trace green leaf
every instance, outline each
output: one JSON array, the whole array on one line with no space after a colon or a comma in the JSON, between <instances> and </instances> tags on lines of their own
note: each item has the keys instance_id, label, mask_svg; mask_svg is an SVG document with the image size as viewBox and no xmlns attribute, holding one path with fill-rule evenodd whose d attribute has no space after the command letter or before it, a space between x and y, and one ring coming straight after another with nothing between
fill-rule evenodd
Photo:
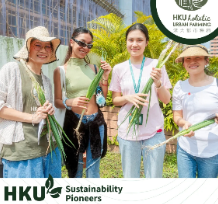
<instances>
[{"instance_id":1,"label":"green leaf","mask_svg":"<svg viewBox=\"0 0 218 204\"><path fill-rule=\"evenodd\" d=\"M56 198L60 197L60 194L58 193L55 194L51 195L53 194L49 195L54 198Z\"/></svg>"},{"instance_id":2,"label":"green leaf","mask_svg":"<svg viewBox=\"0 0 218 204\"><path fill-rule=\"evenodd\" d=\"M58 193L61 194L62 187L58 187L53 189L50 191L50 194L54 194Z\"/></svg>"},{"instance_id":3,"label":"green leaf","mask_svg":"<svg viewBox=\"0 0 218 204\"><path fill-rule=\"evenodd\" d=\"M63 187L59 187L55 188L52 190L50 192L51 197L56 198L60 197L61 192L62 188Z\"/></svg>"},{"instance_id":4,"label":"green leaf","mask_svg":"<svg viewBox=\"0 0 218 204\"><path fill-rule=\"evenodd\" d=\"M45 186L48 190L47 191L48 194L49 190L50 189L53 187L54 183L53 177L49 174L49 176L47 180L46 181Z\"/></svg>"},{"instance_id":5,"label":"green leaf","mask_svg":"<svg viewBox=\"0 0 218 204\"><path fill-rule=\"evenodd\" d=\"M45 136L48 132L47 126L46 123L43 127L40 137L41 137Z\"/></svg>"}]
</instances>

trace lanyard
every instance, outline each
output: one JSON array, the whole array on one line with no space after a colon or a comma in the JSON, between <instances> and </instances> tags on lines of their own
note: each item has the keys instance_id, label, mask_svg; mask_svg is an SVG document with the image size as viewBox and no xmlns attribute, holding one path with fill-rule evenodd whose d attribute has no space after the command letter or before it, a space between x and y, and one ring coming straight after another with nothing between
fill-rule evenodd
<instances>
[{"instance_id":1,"label":"lanyard","mask_svg":"<svg viewBox=\"0 0 218 204\"><path fill-rule=\"evenodd\" d=\"M132 77L134 87L135 91L135 93L138 93L140 88L142 73L143 69L145 60L145 57L143 57L143 58L140 71L140 75L138 80L138 84L136 87L135 78L134 80L134 75L131 63L131 61L129 58L129 64Z\"/></svg>"}]
</instances>

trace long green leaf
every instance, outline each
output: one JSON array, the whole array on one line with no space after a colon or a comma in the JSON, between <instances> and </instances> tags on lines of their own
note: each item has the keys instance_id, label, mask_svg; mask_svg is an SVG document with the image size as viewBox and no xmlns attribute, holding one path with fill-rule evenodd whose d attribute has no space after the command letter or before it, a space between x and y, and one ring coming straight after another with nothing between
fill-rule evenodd
<instances>
[{"instance_id":1,"label":"long green leaf","mask_svg":"<svg viewBox=\"0 0 218 204\"><path fill-rule=\"evenodd\" d=\"M66 158L66 156L61 138L62 135L74 146L72 142L71 142L62 128L60 128L60 126L57 121L56 121L54 116L48 115L47 117L46 124L49 132L50 132L49 134L53 133L53 135L56 141L56 143L61 153L62 158ZM43 106L46 101L45 95L43 90L33 75L28 68L25 61L21 59L20 61L25 68L28 74L37 93L39 102L40 102L41 106ZM52 139L53 138L51 135L50 137L50 141L49 141L51 153L51 158L52 156L52 152L54 147ZM64 142L66 142L65 139ZM60 133L62 132L63 134Z\"/></svg>"}]
</instances>

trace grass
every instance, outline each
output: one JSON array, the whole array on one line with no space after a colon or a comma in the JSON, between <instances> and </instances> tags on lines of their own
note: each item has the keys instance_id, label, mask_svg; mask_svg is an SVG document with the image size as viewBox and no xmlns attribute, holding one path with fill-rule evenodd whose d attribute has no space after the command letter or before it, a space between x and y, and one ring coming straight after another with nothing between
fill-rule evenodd
<instances>
[{"instance_id":1,"label":"grass","mask_svg":"<svg viewBox=\"0 0 218 204\"><path fill-rule=\"evenodd\" d=\"M108 151L106 155L102 160L101 158L100 169L100 177L103 178L123 178L122 168L121 159L121 155L118 153L113 153ZM178 178L177 162L176 158L176 154L170 154L166 153L165 156L163 170L163 178ZM67 171L64 165L62 168L62 178L67 178ZM144 174L143 161L141 163L140 173L140 177L143 178L144 178ZM85 177L85 172L84 170L84 176L82 177Z\"/></svg>"}]
</instances>

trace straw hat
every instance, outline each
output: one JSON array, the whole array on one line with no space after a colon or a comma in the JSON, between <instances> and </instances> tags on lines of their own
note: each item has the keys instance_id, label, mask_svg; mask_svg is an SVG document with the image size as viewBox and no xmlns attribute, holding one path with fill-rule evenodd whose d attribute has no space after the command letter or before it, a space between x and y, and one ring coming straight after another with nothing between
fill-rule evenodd
<instances>
[{"instance_id":1,"label":"straw hat","mask_svg":"<svg viewBox=\"0 0 218 204\"><path fill-rule=\"evenodd\" d=\"M61 40L55 37L50 37L49 34L48 30L45 27L39 26L28 31L26 34L25 44L18 53L14 55L14 59L18 60L20 59L24 59L25 61L28 57L28 51L30 47L30 43L33 38L35 38L39 40L45 42L49 42L50 40L53 46L53 51L50 59L48 63L45 64L48 64L58 60L56 56L56 52L58 47L59 47Z\"/></svg>"},{"instance_id":2,"label":"straw hat","mask_svg":"<svg viewBox=\"0 0 218 204\"><path fill-rule=\"evenodd\" d=\"M196 44L198 45L188 45L176 59L175 62L178 63L183 61L181 60L185 57L198 56L205 56L210 57L209 53L208 52L207 48L200 44Z\"/></svg>"}]
</instances>

